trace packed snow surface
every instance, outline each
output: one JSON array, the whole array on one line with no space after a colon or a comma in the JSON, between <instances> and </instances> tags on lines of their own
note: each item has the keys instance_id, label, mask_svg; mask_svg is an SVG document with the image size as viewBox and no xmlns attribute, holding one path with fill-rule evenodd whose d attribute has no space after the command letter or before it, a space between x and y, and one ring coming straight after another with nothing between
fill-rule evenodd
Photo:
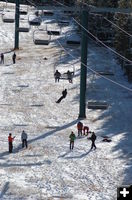
<instances>
[{"instance_id":1,"label":"packed snow surface","mask_svg":"<svg viewBox=\"0 0 132 200\"><path fill-rule=\"evenodd\" d=\"M76 126L78 121L80 93L80 47L73 47L66 44L67 36L77 34L77 26L70 17L65 17L60 8L52 7L53 16L43 16L40 27L32 26L29 32L25 33L20 33L20 48L16 52L17 57L16 64L12 64L12 59L14 44L14 37L15 23L3 23L1 16L0 20L0 53L4 53L5 59L5 63L0 65L0 164L0 199L5 200L60 200L64 199L75 200L115 200L117 193L117 187L123 184L132 184L132 114L131 110L132 106L132 92L117 85L97 75L94 75L88 68L87 73L87 85L86 106L89 101L106 101L109 105L107 110L96 110L86 109L86 119L82 120L83 124L89 126L90 130L95 132L97 136L96 145L98 149L90 151L91 145L91 141L87 139L87 136L77 137L75 141L75 145L74 150L69 151L69 136L72 130L77 135L77 130ZM88 44L88 67L98 71L112 71L115 75L108 78L132 89L132 85L127 82L127 80L120 66L112 53L89 39ZM35 45L33 41L33 32L46 26L55 29L57 21L61 19L70 21L69 25L63 25L59 36L51 36L51 40L49 45ZM73 79L73 84L69 83L67 79L55 84L54 73L56 69L63 73L67 72L67 70L74 71L75 75ZM15 136L13 154L8 154L8 135L10 132ZM21 133L24 129L28 135L28 149L21 149ZM54 103L61 95L63 88L68 90L67 97L59 104ZM107 143L102 141L104 135L110 137L113 142ZM34 15L35 10L30 6L28 10L28 15ZM27 15L22 15L20 20L28 20ZM14 9L13 4L7 4L9 10ZM2 16L3 3L0 3Z\"/></svg>"}]
</instances>

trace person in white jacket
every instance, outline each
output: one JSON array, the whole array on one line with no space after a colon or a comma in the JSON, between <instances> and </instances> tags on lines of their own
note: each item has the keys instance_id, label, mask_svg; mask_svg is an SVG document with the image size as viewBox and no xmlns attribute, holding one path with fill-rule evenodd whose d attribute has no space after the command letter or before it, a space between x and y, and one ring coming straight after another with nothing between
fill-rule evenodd
<instances>
[{"instance_id":1,"label":"person in white jacket","mask_svg":"<svg viewBox=\"0 0 132 200\"><path fill-rule=\"evenodd\" d=\"M27 137L28 139L27 134L23 129L21 136L22 146L23 149L25 145L27 149L28 146L27 143Z\"/></svg>"}]
</instances>

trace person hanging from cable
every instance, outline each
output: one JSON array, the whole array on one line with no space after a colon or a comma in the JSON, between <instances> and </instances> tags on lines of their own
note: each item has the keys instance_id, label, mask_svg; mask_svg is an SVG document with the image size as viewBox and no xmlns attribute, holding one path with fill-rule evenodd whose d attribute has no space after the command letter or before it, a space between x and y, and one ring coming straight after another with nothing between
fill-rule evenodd
<instances>
[{"instance_id":1,"label":"person hanging from cable","mask_svg":"<svg viewBox=\"0 0 132 200\"><path fill-rule=\"evenodd\" d=\"M66 89L62 91L62 95L56 102L56 103L60 103L62 99L64 99L67 95L67 89Z\"/></svg>"},{"instance_id":2,"label":"person hanging from cable","mask_svg":"<svg viewBox=\"0 0 132 200\"><path fill-rule=\"evenodd\" d=\"M61 75L61 74L57 69L55 73L54 72L55 82L59 81L57 82L59 82Z\"/></svg>"},{"instance_id":3,"label":"person hanging from cable","mask_svg":"<svg viewBox=\"0 0 132 200\"><path fill-rule=\"evenodd\" d=\"M13 141L15 137L15 135L13 138L11 133L10 132L8 138L9 149L9 153L12 153L13 147Z\"/></svg>"},{"instance_id":4,"label":"person hanging from cable","mask_svg":"<svg viewBox=\"0 0 132 200\"><path fill-rule=\"evenodd\" d=\"M73 83L72 80L73 76L71 71L70 73L69 69L67 72L67 76L69 81L69 83Z\"/></svg>"},{"instance_id":5,"label":"person hanging from cable","mask_svg":"<svg viewBox=\"0 0 132 200\"><path fill-rule=\"evenodd\" d=\"M5 54L1 53L1 64L4 64L4 55Z\"/></svg>"}]
</instances>

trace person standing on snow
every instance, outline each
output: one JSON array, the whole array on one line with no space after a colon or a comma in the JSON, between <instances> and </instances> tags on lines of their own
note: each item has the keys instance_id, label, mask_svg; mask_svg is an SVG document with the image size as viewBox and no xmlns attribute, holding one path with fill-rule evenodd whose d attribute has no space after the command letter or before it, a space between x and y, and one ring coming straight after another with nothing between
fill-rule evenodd
<instances>
[{"instance_id":1,"label":"person standing on snow","mask_svg":"<svg viewBox=\"0 0 132 200\"><path fill-rule=\"evenodd\" d=\"M23 149L25 145L27 149L28 146L27 143L27 132L26 134L24 130L23 129L21 136L22 143L22 147Z\"/></svg>"},{"instance_id":2,"label":"person standing on snow","mask_svg":"<svg viewBox=\"0 0 132 200\"><path fill-rule=\"evenodd\" d=\"M4 55L5 54L1 53L1 64L4 64Z\"/></svg>"},{"instance_id":3,"label":"person standing on snow","mask_svg":"<svg viewBox=\"0 0 132 200\"><path fill-rule=\"evenodd\" d=\"M79 137L81 135L82 137L83 124L83 123L79 121L77 124L78 134Z\"/></svg>"},{"instance_id":4,"label":"person standing on snow","mask_svg":"<svg viewBox=\"0 0 132 200\"><path fill-rule=\"evenodd\" d=\"M72 131L69 137L70 139L70 150L74 148L74 141L76 138L75 134L72 132L74 131Z\"/></svg>"},{"instance_id":5,"label":"person standing on snow","mask_svg":"<svg viewBox=\"0 0 132 200\"><path fill-rule=\"evenodd\" d=\"M9 153L12 153L13 147L13 141L15 137L15 135L13 138L11 133L10 132L8 138L9 149Z\"/></svg>"},{"instance_id":6,"label":"person standing on snow","mask_svg":"<svg viewBox=\"0 0 132 200\"><path fill-rule=\"evenodd\" d=\"M55 82L59 81L57 82L59 82L61 75L61 74L57 69L55 73L54 72Z\"/></svg>"},{"instance_id":7,"label":"person standing on snow","mask_svg":"<svg viewBox=\"0 0 132 200\"><path fill-rule=\"evenodd\" d=\"M16 62L16 56L15 51L12 57L13 63L14 65Z\"/></svg>"},{"instance_id":8,"label":"person standing on snow","mask_svg":"<svg viewBox=\"0 0 132 200\"><path fill-rule=\"evenodd\" d=\"M91 147L91 151L93 148L93 146L95 150L96 148L95 141L97 137L94 132L92 132L92 136L90 138L92 142Z\"/></svg>"},{"instance_id":9,"label":"person standing on snow","mask_svg":"<svg viewBox=\"0 0 132 200\"><path fill-rule=\"evenodd\" d=\"M89 127L87 126L83 126L83 135L86 135L86 132L88 136L89 131Z\"/></svg>"}]
</instances>

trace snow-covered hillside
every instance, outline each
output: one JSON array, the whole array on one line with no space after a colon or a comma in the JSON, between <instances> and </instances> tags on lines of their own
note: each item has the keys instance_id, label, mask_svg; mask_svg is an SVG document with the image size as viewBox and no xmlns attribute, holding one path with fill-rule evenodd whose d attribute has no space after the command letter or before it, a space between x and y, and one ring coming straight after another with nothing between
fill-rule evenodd
<instances>
[{"instance_id":1,"label":"snow-covered hillside","mask_svg":"<svg viewBox=\"0 0 132 200\"><path fill-rule=\"evenodd\" d=\"M4 23L0 17L0 53L4 52L5 58L5 63L0 65L0 165L0 199L5 200L60 200L64 199L75 200L116 200L117 188L119 185L132 183L132 115L131 111L132 105L132 92L122 88L103 78L92 74L88 69L87 78L87 92L86 103L91 100L104 100L108 102L109 106L107 110L86 110L87 119L82 120L84 125L88 125L91 131L95 131L97 138L96 144L98 149L90 151L91 141L85 136L76 139L75 143L75 147L73 151L69 151L69 136L72 130L77 135L77 130L76 126L78 121L79 107L80 61L80 48L66 46L66 36L73 33L76 27L71 20L69 26L63 26L61 32L61 36L51 36L51 41L48 46L36 45L33 42L33 32L38 28L33 25L29 33L20 33L20 49L16 51L17 58L16 64L12 65L12 59L14 43L14 24L10 23ZM128 83L114 57L111 52L89 40L88 47L88 67L97 70L111 70L115 75L109 78L132 89L132 85ZM72 84L65 80L55 83L54 74L55 69L64 72L68 70L75 70L75 76ZM61 18L63 14L53 7L55 14L52 16L43 17L43 22L40 28L46 23L52 27L56 26L56 21L57 17ZM8 154L8 134L11 132L15 136L13 154ZM24 129L28 134L28 149L21 149L21 133ZM59 104L54 103L61 95L62 90L66 88L68 91L67 97ZM102 135L108 135L113 141L109 143L102 142ZM29 14L33 14L34 10L29 7ZM58 44L58 40L64 46L65 50ZM28 16L22 16L26 21ZM72 54L75 58L71 57L68 53ZM13 4L8 4L9 8Z\"/></svg>"}]
</instances>

